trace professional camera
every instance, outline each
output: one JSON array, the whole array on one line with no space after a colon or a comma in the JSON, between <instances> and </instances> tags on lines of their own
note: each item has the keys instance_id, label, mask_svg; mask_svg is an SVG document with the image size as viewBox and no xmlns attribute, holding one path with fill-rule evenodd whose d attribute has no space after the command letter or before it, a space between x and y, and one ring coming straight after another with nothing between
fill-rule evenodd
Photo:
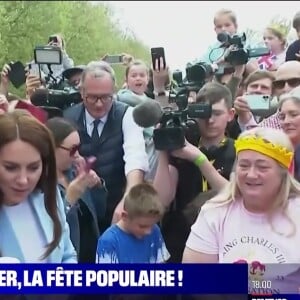
<instances>
[{"instance_id":1,"label":"professional camera","mask_svg":"<svg viewBox=\"0 0 300 300\"><path fill-rule=\"evenodd\" d=\"M173 81L176 81L171 86L169 102L172 103L176 103L177 109L176 111L171 108L165 108L160 121L161 127L154 130L153 140L157 150L166 150L171 151L183 148L185 144L185 139L187 135L191 136L195 135L199 136L199 131L197 123L194 119L207 119L211 117L212 112L212 108L210 104L202 103L188 104L189 91L194 91L198 92L205 82L205 80L213 71L211 66L203 63L198 63L187 68L187 77L185 83L182 79L182 71L175 71L173 75Z\"/></svg>"},{"instance_id":2,"label":"professional camera","mask_svg":"<svg viewBox=\"0 0 300 300\"><path fill-rule=\"evenodd\" d=\"M199 62L194 64L188 63L186 69L186 77L183 81L183 75L181 71L177 70L173 72L173 83L171 86L169 97L169 103L175 103L181 107L180 103L183 103L186 107L188 100L189 92L193 91L197 93L202 87L205 83L207 79L213 75L215 71L212 65L208 64L204 62Z\"/></svg>"},{"instance_id":3,"label":"professional camera","mask_svg":"<svg viewBox=\"0 0 300 300\"><path fill-rule=\"evenodd\" d=\"M32 95L31 101L34 105L42 107L53 107L62 110L66 109L71 106L81 102L82 101L81 96L81 95L78 90L72 87L67 87L67 86L62 89L63 90L47 89L37 89L33 96Z\"/></svg>"},{"instance_id":4,"label":"professional camera","mask_svg":"<svg viewBox=\"0 0 300 300\"><path fill-rule=\"evenodd\" d=\"M264 56L270 53L269 49L265 47L256 48L252 49L246 49L245 46L246 38L246 34L244 33L240 35L236 34L235 35L231 35L225 32L221 32L217 36L218 41L222 43L222 47L226 48L233 47L225 56L225 61L229 63L233 66L242 65L246 64L250 58L254 58Z\"/></svg>"}]
</instances>

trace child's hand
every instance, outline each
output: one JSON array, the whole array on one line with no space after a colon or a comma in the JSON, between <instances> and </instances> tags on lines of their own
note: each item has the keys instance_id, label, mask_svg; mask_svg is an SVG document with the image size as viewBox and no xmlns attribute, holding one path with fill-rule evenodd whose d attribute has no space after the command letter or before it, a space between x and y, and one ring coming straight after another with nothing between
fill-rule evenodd
<instances>
[{"instance_id":1,"label":"child's hand","mask_svg":"<svg viewBox=\"0 0 300 300\"><path fill-rule=\"evenodd\" d=\"M163 66L164 62L162 56L159 61L157 58L155 62L155 67L153 71L153 81L154 91L158 92L165 91L165 89L166 83L170 81L169 74L169 67L167 66L163 69L159 69L159 65L162 66Z\"/></svg>"}]
</instances>

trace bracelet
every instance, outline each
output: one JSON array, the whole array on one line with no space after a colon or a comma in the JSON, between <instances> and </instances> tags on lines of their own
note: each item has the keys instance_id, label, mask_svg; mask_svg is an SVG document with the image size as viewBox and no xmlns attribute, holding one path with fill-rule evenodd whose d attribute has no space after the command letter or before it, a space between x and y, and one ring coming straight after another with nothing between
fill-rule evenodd
<instances>
[{"instance_id":1,"label":"bracelet","mask_svg":"<svg viewBox=\"0 0 300 300\"><path fill-rule=\"evenodd\" d=\"M194 161L194 163L197 167L201 167L201 166L207 159L206 154L205 156L202 152Z\"/></svg>"},{"instance_id":2,"label":"bracelet","mask_svg":"<svg viewBox=\"0 0 300 300\"><path fill-rule=\"evenodd\" d=\"M104 179L101 177L100 178L101 184L100 182L101 186L100 187L102 188L107 192L106 184Z\"/></svg>"}]
</instances>

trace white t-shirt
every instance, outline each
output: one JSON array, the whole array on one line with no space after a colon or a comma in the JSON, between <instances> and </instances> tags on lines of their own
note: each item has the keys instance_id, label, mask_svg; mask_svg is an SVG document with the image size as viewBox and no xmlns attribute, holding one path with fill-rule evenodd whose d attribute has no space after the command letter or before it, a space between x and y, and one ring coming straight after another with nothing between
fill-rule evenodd
<instances>
[{"instance_id":1,"label":"white t-shirt","mask_svg":"<svg viewBox=\"0 0 300 300\"><path fill-rule=\"evenodd\" d=\"M40 258L44 253L46 249L46 240L43 234L41 226L38 222L36 217L28 201L24 201L19 204L14 206L3 206L3 208L8 217L17 239L21 249L24 257L25 263L42 263L47 261L45 260L40 260Z\"/></svg>"},{"instance_id":2,"label":"white t-shirt","mask_svg":"<svg viewBox=\"0 0 300 300\"><path fill-rule=\"evenodd\" d=\"M210 208L202 209L195 223L191 229L191 233L186 243L187 247L195 251L207 254L218 254L220 263L231 263L244 262L249 264L249 280L260 280L268 278L277 278L281 283L281 292L286 289L282 284L288 274L293 281L297 278L299 286L300 278L300 265L278 265L281 264L300 264L300 253L299 249L300 241L300 197L289 201L287 212L296 229L296 234L290 237L284 236L292 231L293 227L287 218L278 213L273 218L271 224L265 214L255 214L246 210L241 199L235 201L228 205L216 208ZM266 264L277 264L274 268L264 265Z\"/></svg>"}]
</instances>

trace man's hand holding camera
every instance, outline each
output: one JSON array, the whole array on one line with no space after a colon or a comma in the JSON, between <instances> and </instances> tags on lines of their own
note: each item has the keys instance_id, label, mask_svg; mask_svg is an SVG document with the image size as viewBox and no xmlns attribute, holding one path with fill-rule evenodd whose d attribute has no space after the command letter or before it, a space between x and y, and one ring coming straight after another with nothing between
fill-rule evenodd
<instances>
[{"instance_id":1,"label":"man's hand holding camera","mask_svg":"<svg viewBox=\"0 0 300 300\"><path fill-rule=\"evenodd\" d=\"M203 154L198 148L190 143L186 140L185 142L185 146L182 148L171 152L171 155L178 158L183 159L188 161L193 162L202 154Z\"/></svg>"}]
</instances>

